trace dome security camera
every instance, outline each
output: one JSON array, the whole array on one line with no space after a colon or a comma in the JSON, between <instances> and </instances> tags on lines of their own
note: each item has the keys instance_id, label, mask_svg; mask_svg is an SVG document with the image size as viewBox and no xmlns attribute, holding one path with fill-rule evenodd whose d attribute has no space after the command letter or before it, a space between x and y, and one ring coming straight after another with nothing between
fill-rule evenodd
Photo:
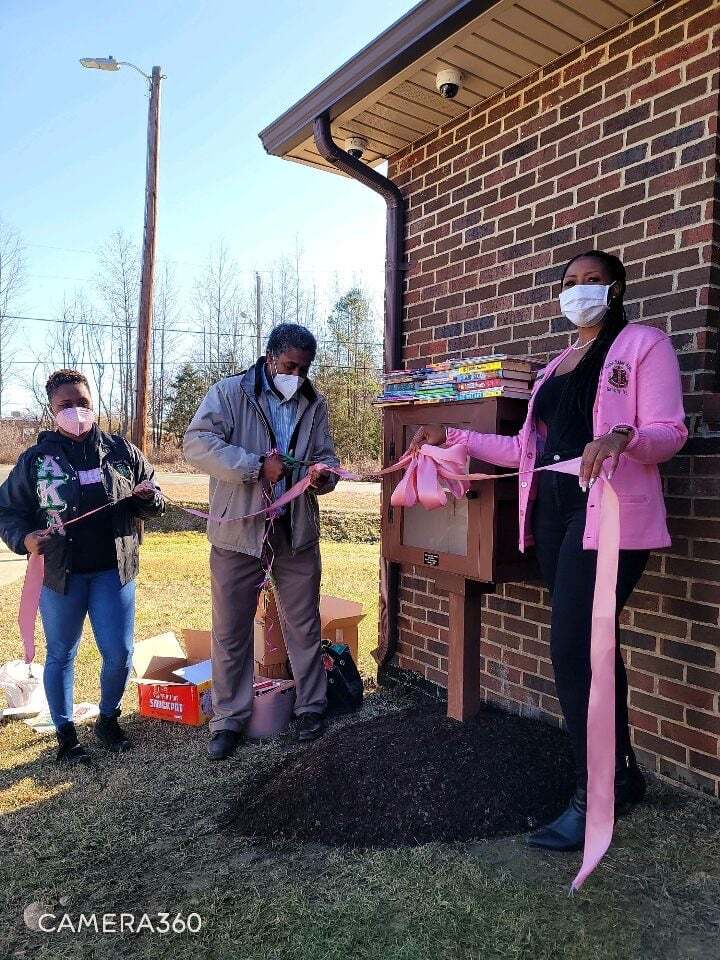
<instances>
[{"instance_id":1,"label":"dome security camera","mask_svg":"<svg viewBox=\"0 0 720 960\"><path fill-rule=\"evenodd\" d=\"M358 136L348 137L346 141L346 152L356 159L360 159L367 149L368 145L367 141L363 138Z\"/></svg>"},{"instance_id":2,"label":"dome security camera","mask_svg":"<svg viewBox=\"0 0 720 960\"><path fill-rule=\"evenodd\" d=\"M454 99L462 88L463 78L461 71L456 68L449 68L438 71L436 78L436 88L443 98L448 99Z\"/></svg>"}]
</instances>

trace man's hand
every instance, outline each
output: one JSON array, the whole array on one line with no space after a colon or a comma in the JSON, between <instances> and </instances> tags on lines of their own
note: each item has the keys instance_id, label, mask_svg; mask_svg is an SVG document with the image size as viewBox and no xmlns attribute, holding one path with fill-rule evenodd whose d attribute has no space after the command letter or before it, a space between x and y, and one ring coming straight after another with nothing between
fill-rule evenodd
<instances>
[{"instance_id":1,"label":"man's hand","mask_svg":"<svg viewBox=\"0 0 720 960\"><path fill-rule=\"evenodd\" d=\"M52 529L41 529L27 534L24 539L24 545L26 550L29 554L44 555L49 540L53 534Z\"/></svg>"},{"instance_id":2,"label":"man's hand","mask_svg":"<svg viewBox=\"0 0 720 960\"><path fill-rule=\"evenodd\" d=\"M413 437L408 450L409 453L414 454L418 453L422 445L427 444L433 446L439 446L446 442L447 438L447 427L440 425L428 425L420 427Z\"/></svg>"},{"instance_id":3,"label":"man's hand","mask_svg":"<svg viewBox=\"0 0 720 960\"><path fill-rule=\"evenodd\" d=\"M145 480L135 486L132 492L132 495L146 500L150 500L154 499L157 489L154 483L150 480Z\"/></svg>"},{"instance_id":4,"label":"man's hand","mask_svg":"<svg viewBox=\"0 0 720 960\"><path fill-rule=\"evenodd\" d=\"M274 453L266 457L263 462L261 472L261 479L265 480L273 485L281 480L285 474L286 470L285 466L281 458L278 454Z\"/></svg>"},{"instance_id":5,"label":"man's hand","mask_svg":"<svg viewBox=\"0 0 720 960\"><path fill-rule=\"evenodd\" d=\"M617 467L620 455L624 452L630 441L630 436L618 433L609 433L586 445L582 457L579 478L580 487L585 491L599 476L604 462L609 458L611 462L607 471L608 479L611 478Z\"/></svg>"},{"instance_id":6,"label":"man's hand","mask_svg":"<svg viewBox=\"0 0 720 960\"><path fill-rule=\"evenodd\" d=\"M317 488L322 486L326 482L328 477L326 465L321 463L311 465L308 471L308 475L311 481L310 486L313 488Z\"/></svg>"}]
</instances>

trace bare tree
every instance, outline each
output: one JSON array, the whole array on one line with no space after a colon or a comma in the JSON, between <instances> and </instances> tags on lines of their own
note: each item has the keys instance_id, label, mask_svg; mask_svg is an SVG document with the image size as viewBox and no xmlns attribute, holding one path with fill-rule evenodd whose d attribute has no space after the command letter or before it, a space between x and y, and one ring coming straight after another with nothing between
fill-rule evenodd
<instances>
[{"instance_id":1,"label":"bare tree","mask_svg":"<svg viewBox=\"0 0 720 960\"><path fill-rule=\"evenodd\" d=\"M241 289L237 265L231 257L225 244L221 241L209 257L204 271L195 283L193 294L193 306L200 339L197 355L199 362L208 373L211 380L237 372L251 352L250 347L252 340L251 326L254 327L254 306L252 315L247 308L248 297Z\"/></svg>"},{"instance_id":2,"label":"bare tree","mask_svg":"<svg viewBox=\"0 0 720 960\"><path fill-rule=\"evenodd\" d=\"M231 258L224 242L220 241L210 255L204 271L194 284L193 303L196 319L202 332L201 339L202 361L205 365L218 366L222 361L224 336L227 333L238 295L238 285L237 266Z\"/></svg>"},{"instance_id":3,"label":"bare tree","mask_svg":"<svg viewBox=\"0 0 720 960\"><path fill-rule=\"evenodd\" d=\"M303 282L302 258L303 252L301 242L297 238L293 258L284 256L279 258L266 273L268 278L266 283L267 291L265 315L271 327L288 322L301 324L314 331L316 325L317 293L314 283L307 287Z\"/></svg>"},{"instance_id":4,"label":"bare tree","mask_svg":"<svg viewBox=\"0 0 720 960\"><path fill-rule=\"evenodd\" d=\"M118 370L112 358L114 354L111 332L113 330L97 320L97 315L92 305L85 303L85 312L88 322L83 325L84 348L87 365L91 368L96 394L96 404L99 417L106 423L108 431L112 432L114 427L113 415L115 411L114 402L116 381L118 377Z\"/></svg>"},{"instance_id":5,"label":"bare tree","mask_svg":"<svg viewBox=\"0 0 720 960\"><path fill-rule=\"evenodd\" d=\"M16 354L15 335L17 331L17 322L12 315L18 308L18 299L24 287L25 255L24 247L18 234L8 225L0 219L0 418L2 414L2 406L3 396L9 382L14 374L13 364Z\"/></svg>"},{"instance_id":6,"label":"bare tree","mask_svg":"<svg viewBox=\"0 0 720 960\"><path fill-rule=\"evenodd\" d=\"M158 447L163 443L169 385L175 374L176 360L179 337L175 331L178 311L178 297L174 274L167 262L156 280L154 299L151 350L151 362L152 380L150 404L153 446Z\"/></svg>"},{"instance_id":7,"label":"bare tree","mask_svg":"<svg viewBox=\"0 0 720 960\"><path fill-rule=\"evenodd\" d=\"M84 292L77 291L71 299L64 295L59 312L59 323L51 325L47 338L47 348L48 364L54 368L75 369L83 364L85 357L84 323L89 322L90 309L86 302Z\"/></svg>"},{"instance_id":8,"label":"bare tree","mask_svg":"<svg viewBox=\"0 0 720 960\"><path fill-rule=\"evenodd\" d=\"M100 274L98 280L98 288L104 303L106 314L111 324L112 359L117 368L118 386L118 429L121 434L126 435L135 414L135 346L139 289L139 261L137 246L129 240L122 231L116 231L100 250Z\"/></svg>"}]
</instances>

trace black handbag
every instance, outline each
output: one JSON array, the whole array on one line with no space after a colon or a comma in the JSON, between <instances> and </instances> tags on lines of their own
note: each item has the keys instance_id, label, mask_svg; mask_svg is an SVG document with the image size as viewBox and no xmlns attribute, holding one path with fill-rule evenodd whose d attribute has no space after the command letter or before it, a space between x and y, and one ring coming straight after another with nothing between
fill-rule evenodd
<instances>
[{"instance_id":1,"label":"black handbag","mask_svg":"<svg viewBox=\"0 0 720 960\"><path fill-rule=\"evenodd\" d=\"M340 712L351 711L361 707L363 700L363 683L348 646L323 640L321 646L321 654L327 677L327 698L329 711Z\"/></svg>"}]
</instances>

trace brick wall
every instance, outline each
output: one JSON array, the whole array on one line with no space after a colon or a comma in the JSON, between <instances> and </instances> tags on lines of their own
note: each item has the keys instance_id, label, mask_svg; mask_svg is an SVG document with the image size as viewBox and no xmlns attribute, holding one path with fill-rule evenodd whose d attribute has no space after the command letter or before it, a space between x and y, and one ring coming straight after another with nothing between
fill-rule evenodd
<instances>
[{"instance_id":1,"label":"brick wall","mask_svg":"<svg viewBox=\"0 0 720 960\"><path fill-rule=\"evenodd\" d=\"M619 28L591 42L391 158L389 172L408 198L408 274L405 299L404 356L407 365L494 350L546 358L568 345L570 325L557 314L557 283L561 268L572 255L595 246L618 253L626 264L629 280L627 305L630 317L669 332L679 354L693 441L663 472L674 541L672 549L656 555L624 615L622 637L629 670L633 737L641 760L664 774L720 796L720 455L720 441L704 438L703 399L719 386L715 379L720 273L717 122L720 69L720 5L715 0L665 1ZM486 698L551 719L559 719L548 646L549 613L545 591L515 582L486 598L481 628L481 683ZM396 666L446 687L448 603L422 568L402 570Z\"/></svg>"}]
</instances>

